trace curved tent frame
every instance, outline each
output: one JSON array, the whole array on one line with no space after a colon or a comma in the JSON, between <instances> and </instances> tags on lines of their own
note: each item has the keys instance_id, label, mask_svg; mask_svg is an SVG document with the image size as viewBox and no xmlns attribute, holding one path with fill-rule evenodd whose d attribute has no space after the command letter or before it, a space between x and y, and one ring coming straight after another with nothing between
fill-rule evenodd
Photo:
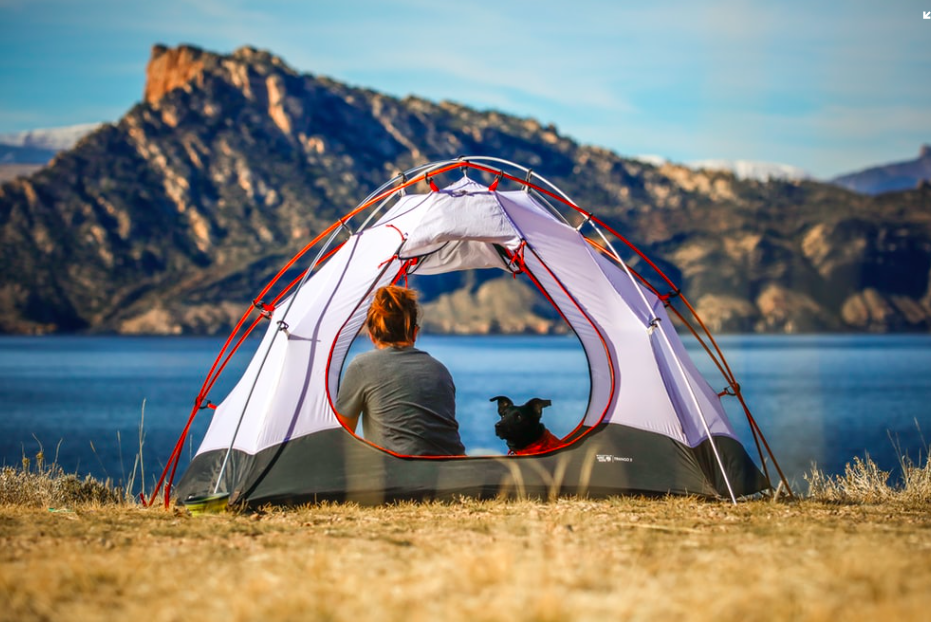
<instances>
[{"instance_id":1,"label":"curved tent frame","mask_svg":"<svg viewBox=\"0 0 931 622\"><path fill-rule=\"evenodd\" d=\"M373 192L354 209L322 231L287 262L257 296L231 332L205 378L186 423L151 495L142 503L151 504L164 488L164 506L169 506L172 487L185 442L197 413L216 406L208 400L210 391L246 338L263 322L275 323L277 330L269 330L251 364L259 366L251 384L236 389L245 391L244 404L250 404L258 387L259 376L277 340L290 337L288 321L293 307L313 275L318 274L347 242L337 242L341 233L348 233L350 240L369 229L401 202L413 186L424 182L432 192L440 191L433 178L454 171L477 171L494 177L486 189L493 194L504 179L531 195L536 205L544 207L553 218L577 231L602 261L613 266L614 288L629 292L628 303L637 307L657 357L669 362L669 372L678 376L685 391L678 398L696 413L706 440L707 458L720 494L725 494L735 503L746 487L736 490L729 476L725 458L702 409L709 397L697 391L689 380L698 371L684 368L680 341L671 339L662 321L670 312L688 328L719 370L727 385L716 397L737 397L749 424L765 476L766 487L771 488L766 456L772 461L787 492L792 493L770 447L745 402L740 386L716 341L686 297L656 263L602 219L578 206L559 188L527 167L497 158L477 156L424 164L401 173ZM565 318L562 308L534 274L543 275L566 307L575 301L564 285L532 248L525 254L526 239L515 246L496 246L512 272L525 274ZM562 447L571 447L602 426L601 422L617 392L610 356L609 395L600 418L587 412L576 430L567 436ZM247 408L243 406L217 472L211 473L213 493L220 493ZM399 247L390 267L398 266L394 281L416 272L422 256L401 256ZM615 247L619 244L656 275L651 279L630 267ZM432 457L440 461L513 461L519 458L467 457ZM315 250L308 267L288 283L284 276ZM404 457L377 447L377 451L408 462L431 459ZM334 341L327 364L326 377L330 377L329 363L338 344ZM590 454L587 459L589 470L593 459L612 454ZM354 219L362 221L354 230L349 223ZM673 302L678 301L685 308L680 312ZM594 331L604 343L604 337L596 327ZM552 488L554 475L546 475ZM344 435L362 441L347 431ZM514 464L504 465L514 473ZM525 476L515 472L517 481Z\"/></svg>"}]
</instances>

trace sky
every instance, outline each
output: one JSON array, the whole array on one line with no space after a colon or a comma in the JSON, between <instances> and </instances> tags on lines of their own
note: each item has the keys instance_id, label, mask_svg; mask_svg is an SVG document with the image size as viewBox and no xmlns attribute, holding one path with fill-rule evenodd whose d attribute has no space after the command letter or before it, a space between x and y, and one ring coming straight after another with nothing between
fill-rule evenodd
<instances>
[{"instance_id":1,"label":"sky","mask_svg":"<svg viewBox=\"0 0 931 622\"><path fill-rule=\"evenodd\" d=\"M450 2L431 0L163 0L148 3L122 0L0 0L0 133L120 119L142 97L146 67L153 44L189 44L224 54L246 45L269 50L297 70L402 97L410 94L435 101L450 100L482 110L495 110L554 124L561 133L582 143L606 147L625 157L656 155L678 162L708 159L747 160L794 165L822 179L879 164L916 158L921 144L931 143L931 21L931 0L762 1L736 0L628 2L624 0L513 0Z\"/></svg>"}]
</instances>

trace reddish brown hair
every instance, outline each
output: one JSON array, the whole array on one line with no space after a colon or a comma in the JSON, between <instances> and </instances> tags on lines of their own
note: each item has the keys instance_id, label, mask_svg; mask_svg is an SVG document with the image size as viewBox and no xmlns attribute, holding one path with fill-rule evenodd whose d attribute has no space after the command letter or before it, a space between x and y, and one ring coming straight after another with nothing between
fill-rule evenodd
<instances>
[{"instance_id":1,"label":"reddish brown hair","mask_svg":"<svg viewBox=\"0 0 931 622\"><path fill-rule=\"evenodd\" d=\"M414 343L414 332L417 325L418 308L416 291L392 285L377 289L366 317L366 327L374 340L388 345Z\"/></svg>"}]
</instances>

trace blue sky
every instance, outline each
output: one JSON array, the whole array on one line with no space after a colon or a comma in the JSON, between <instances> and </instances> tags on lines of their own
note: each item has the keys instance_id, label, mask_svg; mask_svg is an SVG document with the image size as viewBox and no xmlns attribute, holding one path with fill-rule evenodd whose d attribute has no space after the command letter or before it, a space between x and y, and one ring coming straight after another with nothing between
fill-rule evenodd
<instances>
[{"instance_id":1,"label":"blue sky","mask_svg":"<svg viewBox=\"0 0 931 622\"><path fill-rule=\"evenodd\" d=\"M272 51L296 69L400 96L411 94L535 118L584 143L604 146L626 156L653 154L684 162L710 158L755 160L796 165L824 178L877 164L914 158L921 144L931 142L931 19L923 20L931 0L816 2L707 1L627 2L620 0L525 1L349 0L161 0L155 3L118 0L0 0L0 133L118 119L141 98L151 45L188 43L224 54L246 44Z\"/></svg>"}]
</instances>

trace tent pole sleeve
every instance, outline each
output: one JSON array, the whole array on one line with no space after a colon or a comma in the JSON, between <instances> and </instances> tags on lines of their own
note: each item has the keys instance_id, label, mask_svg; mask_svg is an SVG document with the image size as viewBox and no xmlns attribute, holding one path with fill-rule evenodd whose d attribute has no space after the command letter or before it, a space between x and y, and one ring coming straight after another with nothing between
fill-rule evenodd
<instances>
[{"instance_id":1,"label":"tent pole sleeve","mask_svg":"<svg viewBox=\"0 0 931 622\"><path fill-rule=\"evenodd\" d=\"M706 420L687 375L677 357L673 356L678 370L684 381L693 405L698 413L708 437L717 462L720 468L732 502L736 505L737 501L723 463ZM595 226L592 220L595 229L605 244L611 251L615 259L620 265L638 293L645 307L652 316L653 308L647 300L642 288L632 274L626 263L621 258L614 247L606 237L599 227ZM672 346L661 324L657 322L649 327L651 331L658 324L659 330L671 353Z\"/></svg>"},{"instance_id":2,"label":"tent pole sleeve","mask_svg":"<svg viewBox=\"0 0 931 622\"><path fill-rule=\"evenodd\" d=\"M590 221L593 227L612 254L614 258L620 265L638 293L644 305L653 318L653 308L646 298L642 288L631 272L626 263L621 258L619 254L614 247L606 237L599 227L595 225L593 220Z\"/></svg>"},{"instance_id":3,"label":"tent pole sleeve","mask_svg":"<svg viewBox=\"0 0 931 622\"><path fill-rule=\"evenodd\" d=\"M692 402L702 422L703 427L708 436L713 452L722 474L732 501L736 505L737 501L723 463L704 415L702 411L688 377L677 357L673 356L677 369L684 380L687 389ZM652 315L653 309L647 300L642 288L631 273L626 263L622 260L614 247L598 227L594 227L603 241L611 251L639 294L645 306ZM657 325L669 351L674 351L661 323L656 324L651 325L651 329Z\"/></svg>"},{"instance_id":4,"label":"tent pole sleeve","mask_svg":"<svg viewBox=\"0 0 931 622\"><path fill-rule=\"evenodd\" d=\"M213 493L217 495L222 480L226 470L233 446L237 437L246 411L257 384L257 380L263 369L272 348L278 335L282 331L278 330L275 334L270 342L263 356L262 361L257 371L255 380L253 382L246 400L239 417L233 434L215 483Z\"/></svg>"},{"instance_id":5,"label":"tent pole sleeve","mask_svg":"<svg viewBox=\"0 0 931 622\"><path fill-rule=\"evenodd\" d=\"M693 405L698 413L705 431L707 435L715 457L728 490L732 502L736 505L737 501L722 460L711 432L688 377L678 358L673 355L672 358L675 361L677 370L683 379ZM669 351L674 354L674 350L661 322L657 327L664 340Z\"/></svg>"},{"instance_id":6,"label":"tent pole sleeve","mask_svg":"<svg viewBox=\"0 0 931 622\"><path fill-rule=\"evenodd\" d=\"M268 357L279 335L282 331L278 329L273 336L266 349L249 391L248 395L242 408L233 434L215 483L214 494L218 492L229 461L230 455L242 423L244 416L252 397ZM316 265L335 239L341 230L340 226L334 230L324 244L311 264L311 268L305 271L303 277L290 298L281 316L280 325L287 316L295 301L301 289L310 276L312 269Z\"/></svg>"}]
</instances>

